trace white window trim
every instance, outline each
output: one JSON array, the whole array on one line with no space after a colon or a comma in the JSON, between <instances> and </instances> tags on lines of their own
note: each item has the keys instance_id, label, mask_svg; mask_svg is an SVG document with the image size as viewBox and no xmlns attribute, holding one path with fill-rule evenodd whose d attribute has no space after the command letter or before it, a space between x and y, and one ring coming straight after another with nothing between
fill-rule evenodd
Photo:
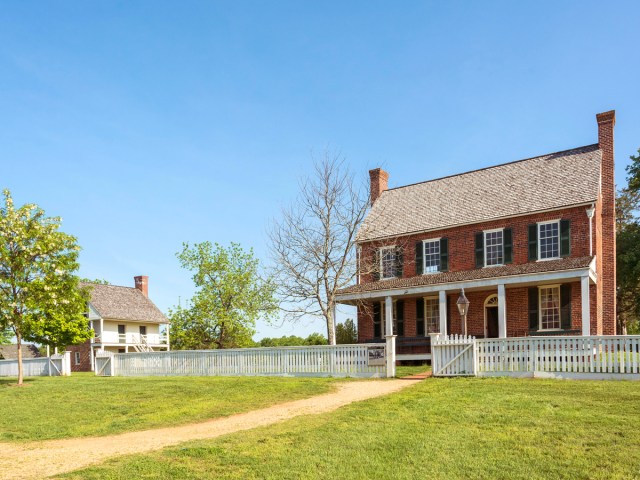
<instances>
[{"instance_id":1,"label":"white window trim","mask_svg":"<svg viewBox=\"0 0 640 480\"><path fill-rule=\"evenodd\" d=\"M504 260L504 228L497 228L495 229L483 230L483 240L484 260L484 264L483 268L490 268L503 266L505 265ZM503 259L502 263L493 265L487 265L487 244L486 235L489 233L494 233L499 231L503 231L502 242L502 255Z\"/></svg>"},{"instance_id":2,"label":"white window trim","mask_svg":"<svg viewBox=\"0 0 640 480\"><path fill-rule=\"evenodd\" d=\"M80 354L81 353L77 351L75 352L74 353L74 359L75 365L80 365L81 361Z\"/></svg>"},{"instance_id":3,"label":"white window trim","mask_svg":"<svg viewBox=\"0 0 640 480\"><path fill-rule=\"evenodd\" d=\"M439 265L438 270L433 272L427 272L425 246L426 242L427 243L438 241L439 243L442 238L443 237L437 237L439 238L435 238L427 239L422 241L422 246L423 250L422 257L422 275L428 275L432 274L441 273L441 265ZM441 246L440 244L439 248L440 250Z\"/></svg>"},{"instance_id":4,"label":"white window trim","mask_svg":"<svg viewBox=\"0 0 640 480\"><path fill-rule=\"evenodd\" d=\"M561 284L552 284L550 285L542 285L538 286L538 312L539 316L538 331L541 332L548 332L563 331L562 326L562 306L563 305L559 304L559 310L560 328L546 329L542 329L542 316L541 295L541 291L544 287L545 289L552 288L557 288L559 301L561 302L561 295L560 288Z\"/></svg>"},{"instance_id":5,"label":"white window trim","mask_svg":"<svg viewBox=\"0 0 640 480\"><path fill-rule=\"evenodd\" d=\"M537 230L536 234L537 236L537 262L541 262L553 260L557 260L562 258L560 255L560 238L561 234L560 227L560 218L555 220L551 220L547 221L537 222L536 226ZM540 225L553 224L558 223L558 257L551 257L542 259L541 256Z\"/></svg>"},{"instance_id":6,"label":"white window trim","mask_svg":"<svg viewBox=\"0 0 640 480\"><path fill-rule=\"evenodd\" d=\"M388 277L384 277L383 260L383 251L388 250L395 250L396 246L394 245L392 246L386 246L382 247L379 249L380 255L380 261L379 265L380 273L380 280L384 280L396 278L398 277L395 275ZM394 263L394 273L396 269L396 265Z\"/></svg>"}]
</instances>

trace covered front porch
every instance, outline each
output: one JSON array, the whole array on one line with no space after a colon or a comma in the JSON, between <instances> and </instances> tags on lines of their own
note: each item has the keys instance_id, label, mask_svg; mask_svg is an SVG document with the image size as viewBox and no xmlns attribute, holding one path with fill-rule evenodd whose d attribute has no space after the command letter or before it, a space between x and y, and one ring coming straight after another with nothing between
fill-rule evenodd
<instances>
[{"instance_id":1,"label":"covered front porch","mask_svg":"<svg viewBox=\"0 0 640 480\"><path fill-rule=\"evenodd\" d=\"M601 327L596 320L596 276L592 264L579 269L422 285L383 289L375 283L361 285L359 291L345 292L339 296L338 302L357 306L358 312L358 340L363 343L384 342L394 347L396 361L431 360L430 333L471 335L477 338L498 338L561 335L595 335L601 333ZM466 319L460 315L457 303L463 291L468 303Z\"/></svg>"}]
</instances>

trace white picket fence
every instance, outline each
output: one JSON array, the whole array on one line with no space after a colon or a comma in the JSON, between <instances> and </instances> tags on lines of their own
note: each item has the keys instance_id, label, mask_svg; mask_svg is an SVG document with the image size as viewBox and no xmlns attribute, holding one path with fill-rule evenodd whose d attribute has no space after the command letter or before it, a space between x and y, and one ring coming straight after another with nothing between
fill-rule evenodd
<instances>
[{"instance_id":1,"label":"white picket fence","mask_svg":"<svg viewBox=\"0 0 640 480\"><path fill-rule=\"evenodd\" d=\"M99 352L96 357L96 375L105 376L304 376L385 377L384 353L380 362L380 349L384 347L379 344L360 344L354 345L290 347L186 351L119 353ZM374 358L370 354L370 350L378 353Z\"/></svg>"},{"instance_id":2,"label":"white picket fence","mask_svg":"<svg viewBox=\"0 0 640 480\"><path fill-rule=\"evenodd\" d=\"M527 337L496 339L477 339L470 337L456 340L456 336L447 336L434 335L432 339L433 373L436 376L476 375L481 376L525 376L571 378L615 378L640 379L640 336L585 336ZM468 348L463 355L458 355L464 343Z\"/></svg>"},{"instance_id":3,"label":"white picket fence","mask_svg":"<svg viewBox=\"0 0 640 480\"><path fill-rule=\"evenodd\" d=\"M67 376L71 374L70 352L65 352L65 354L53 355L50 357L44 357L23 359L23 374L25 377L40 376ZM16 358L9 360L0 360L0 377L18 377L18 362Z\"/></svg>"}]
</instances>

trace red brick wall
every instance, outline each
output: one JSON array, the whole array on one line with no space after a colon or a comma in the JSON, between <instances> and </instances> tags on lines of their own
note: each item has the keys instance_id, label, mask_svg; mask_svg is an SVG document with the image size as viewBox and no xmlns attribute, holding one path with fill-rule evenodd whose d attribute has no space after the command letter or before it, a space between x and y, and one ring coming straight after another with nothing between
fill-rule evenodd
<instances>
[{"instance_id":1,"label":"red brick wall","mask_svg":"<svg viewBox=\"0 0 640 480\"><path fill-rule=\"evenodd\" d=\"M417 241L433 238L448 238L449 256L449 271L461 271L475 269L475 234L480 231L498 228L513 228L513 264L521 264L528 263L528 225L539 222L558 219L567 219L571 221L571 257L589 256L589 225L585 206L572 208L537 214L492 221L466 226L457 227L398 238L384 242L370 242L362 244L362 258L363 270L370 270L365 266L374 264L375 250L384 244L402 246L404 259L403 272L403 277L412 277L416 275L415 262L415 245ZM362 272L361 283L366 283L374 281L373 275Z\"/></svg>"},{"instance_id":2,"label":"red brick wall","mask_svg":"<svg viewBox=\"0 0 640 480\"><path fill-rule=\"evenodd\" d=\"M71 372L87 372L91 371L91 353L90 340L88 340L84 343L79 345L74 345L66 347L66 351L71 352ZM78 366L75 361L75 352L80 352L80 363Z\"/></svg>"}]
</instances>

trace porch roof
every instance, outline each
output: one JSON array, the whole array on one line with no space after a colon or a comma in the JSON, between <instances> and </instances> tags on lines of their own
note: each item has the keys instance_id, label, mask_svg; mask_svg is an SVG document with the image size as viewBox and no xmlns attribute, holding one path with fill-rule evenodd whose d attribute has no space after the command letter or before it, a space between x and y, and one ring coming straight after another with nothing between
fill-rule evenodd
<instances>
[{"instance_id":1,"label":"porch roof","mask_svg":"<svg viewBox=\"0 0 640 480\"><path fill-rule=\"evenodd\" d=\"M532 262L518 265L507 265L496 267L487 267L479 269L451 272L446 272L422 275L406 278L398 278L355 285L339 290L337 296L337 301L356 299L360 294L364 297L370 297L377 292L382 292L426 286L444 285L446 290L446 284L457 284L464 282L494 279L499 279L503 277L525 276L535 274L581 270L588 270L594 257L587 256L583 257L572 257L556 260Z\"/></svg>"}]
</instances>

